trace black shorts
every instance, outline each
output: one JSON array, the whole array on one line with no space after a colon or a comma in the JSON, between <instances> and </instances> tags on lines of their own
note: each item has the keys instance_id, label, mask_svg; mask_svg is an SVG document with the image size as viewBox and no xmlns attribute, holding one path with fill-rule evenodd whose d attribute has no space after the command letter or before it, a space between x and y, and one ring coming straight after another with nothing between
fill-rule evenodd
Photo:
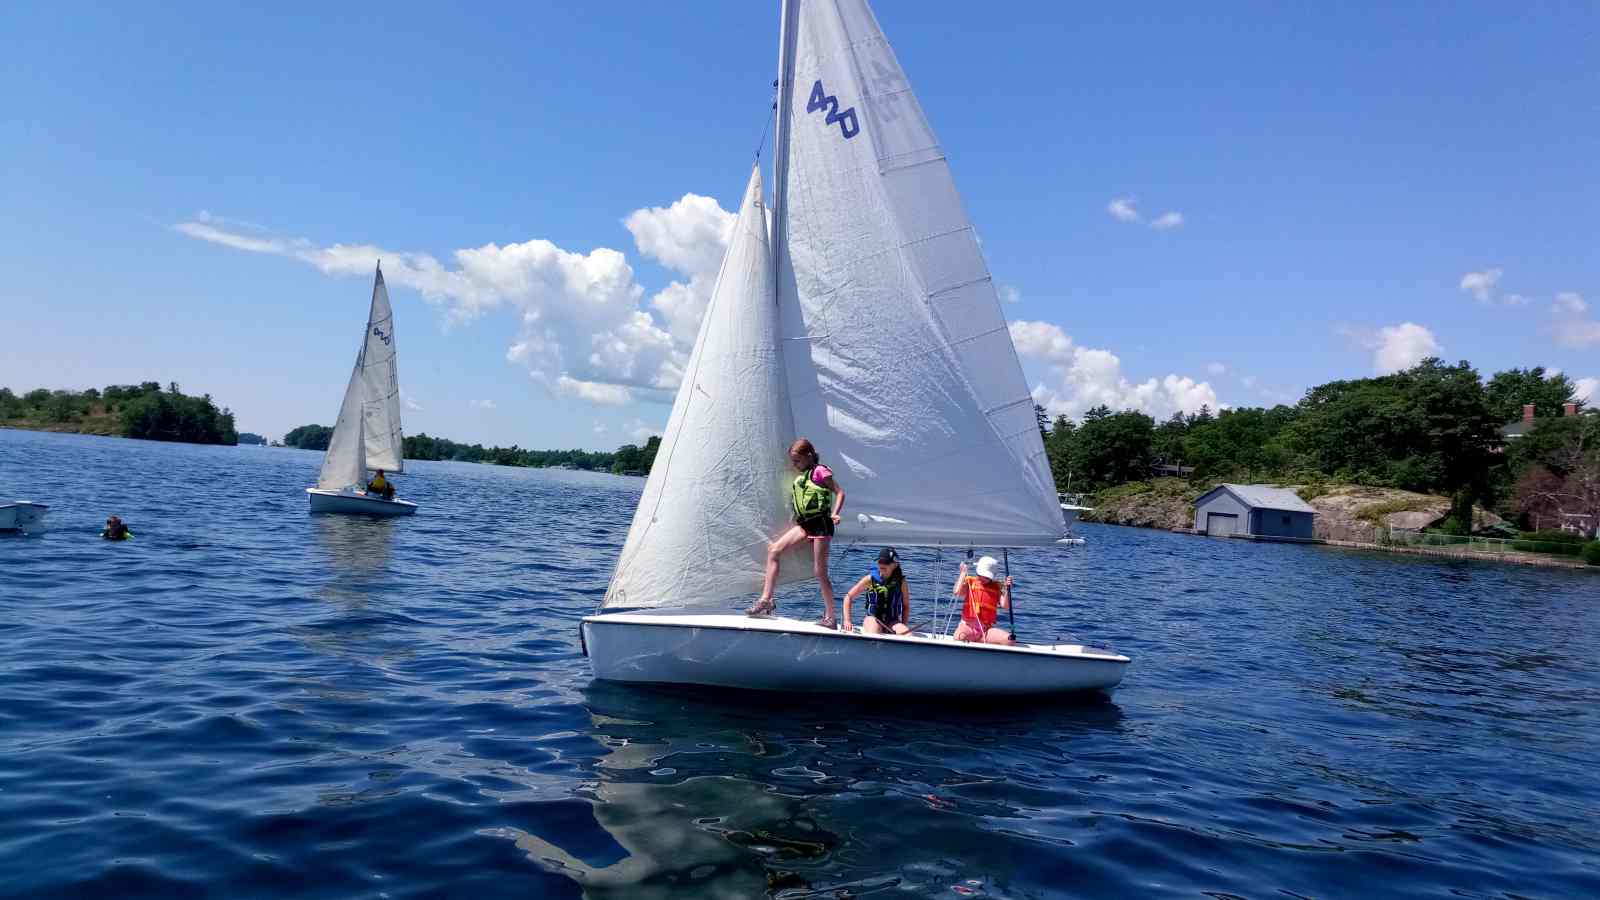
<instances>
[{"instance_id":1,"label":"black shorts","mask_svg":"<svg viewBox=\"0 0 1600 900\"><path fill-rule=\"evenodd\" d=\"M832 537L835 532L835 524L832 519L831 515L819 515L795 520L797 524L803 529L807 536L815 538L820 537Z\"/></svg>"}]
</instances>

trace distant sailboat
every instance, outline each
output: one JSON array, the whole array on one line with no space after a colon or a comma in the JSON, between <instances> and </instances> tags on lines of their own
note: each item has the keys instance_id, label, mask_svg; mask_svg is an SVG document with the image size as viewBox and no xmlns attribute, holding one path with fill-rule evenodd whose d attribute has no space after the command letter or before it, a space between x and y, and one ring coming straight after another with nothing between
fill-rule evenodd
<instances>
[{"instance_id":1,"label":"distant sailboat","mask_svg":"<svg viewBox=\"0 0 1600 900\"><path fill-rule=\"evenodd\" d=\"M938 143L866 0L784 0L780 41L774 207L769 234L759 167L750 177L727 252L660 446L602 607L580 624L584 647L598 679L685 683L787 691L972 694L1107 690L1121 682L1128 657L1080 644L1020 645L964 644L942 634L848 635L792 618L749 618L715 606L759 591L767 542L789 527L786 448L797 435L810 438L841 478L852 513L838 526L835 544L970 548L1056 545L1068 537L1029 394L989 273ZM795 556L780 569L786 582L810 578L809 560ZM948 582L949 572L918 573L922 599Z\"/></svg>"},{"instance_id":2,"label":"distant sailboat","mask_svg":"<svg viewBox=\"0 0 1600 900\"><path fill-rule=\"evenodd\" d=\"M366 492L369 470L383 469L386 476L403 473L404 465L393 315L380 267L377 271L364 337L325 456L316 488L308 488L310 511L388 516L414 515L417 504L402 500L389 500Z\"/></svg>"}]
</instances>

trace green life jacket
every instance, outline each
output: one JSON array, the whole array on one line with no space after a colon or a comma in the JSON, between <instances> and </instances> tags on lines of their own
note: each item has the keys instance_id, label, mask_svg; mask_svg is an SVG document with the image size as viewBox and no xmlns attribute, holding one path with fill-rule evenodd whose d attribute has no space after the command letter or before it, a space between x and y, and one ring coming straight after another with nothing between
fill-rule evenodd
<instances>
[{"instance_id":1,"label":"green life jacket","mask_svg":"<svg viewBox=\"0 0 1600 900\"><path fill-rule=\"evenodd\" d=\"M831 514L833 498L833 491L822 485L817 484L811 477L816 468L813 467L806 472L796 477L792 484L792 505L797 519L804 519Z\"/></svg>"}]
</instances>

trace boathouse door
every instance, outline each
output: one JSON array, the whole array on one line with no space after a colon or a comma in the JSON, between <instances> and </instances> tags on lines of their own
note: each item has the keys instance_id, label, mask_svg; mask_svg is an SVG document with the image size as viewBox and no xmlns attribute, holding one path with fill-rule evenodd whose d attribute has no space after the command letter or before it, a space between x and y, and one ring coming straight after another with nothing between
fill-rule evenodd
<instances>
[{"instance_id":1,"label":"boathouse door","mask_svg":"<svg viewBox=\"0 0 1600 900\"><path fill-rule=\"evenodd\" d=\"M1232 536L1238 532L1238 516L1234 514L1213 513L1207 513L1205 533L1210 536Z\"/></svg>"}]
</instances>

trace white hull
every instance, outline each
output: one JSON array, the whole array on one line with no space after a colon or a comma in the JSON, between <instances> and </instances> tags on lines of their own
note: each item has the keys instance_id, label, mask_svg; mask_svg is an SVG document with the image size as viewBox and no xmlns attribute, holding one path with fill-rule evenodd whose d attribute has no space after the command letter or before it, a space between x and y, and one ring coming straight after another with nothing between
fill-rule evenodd
<instances>
[{"instance_id":1,"label":"white hull","mask_svg":"<svg viewBox=\"0 0 1600 900\"><path fill-rule=\"evenodd\" d=\"M339 513L389 517L414 515L418 504L402 500L388 500L355 491L334 491L308 487L310 511L314 513Z\"/></svg>"},{"instance_id":2,"label":"white hull","mask_svg":"<svg viewBox=\"0 0 1600 900\"><path fill-rule=\"evenodd\" d=\"M1108 651L1080 645L978 645L920 632L907 636L847 634L788 618L756 618L724 613L699 614L634 612L586 616L579 627L596 677L607 681L691 684L770 691L899 695L982 696L1112 690L1122 679L1130 658Z\"/></svg>"},{"instance_id":3,"label":"white hull","mask_svg":"<svg viewBox=\"0 0 1600 900\"><path fill-rule=\"evenodd\" d=\"M49 506L28 501L11 501L0 503L0 531L15 530L30 533L42 530L44 517Z\"/></svg>"}]
</instances>

